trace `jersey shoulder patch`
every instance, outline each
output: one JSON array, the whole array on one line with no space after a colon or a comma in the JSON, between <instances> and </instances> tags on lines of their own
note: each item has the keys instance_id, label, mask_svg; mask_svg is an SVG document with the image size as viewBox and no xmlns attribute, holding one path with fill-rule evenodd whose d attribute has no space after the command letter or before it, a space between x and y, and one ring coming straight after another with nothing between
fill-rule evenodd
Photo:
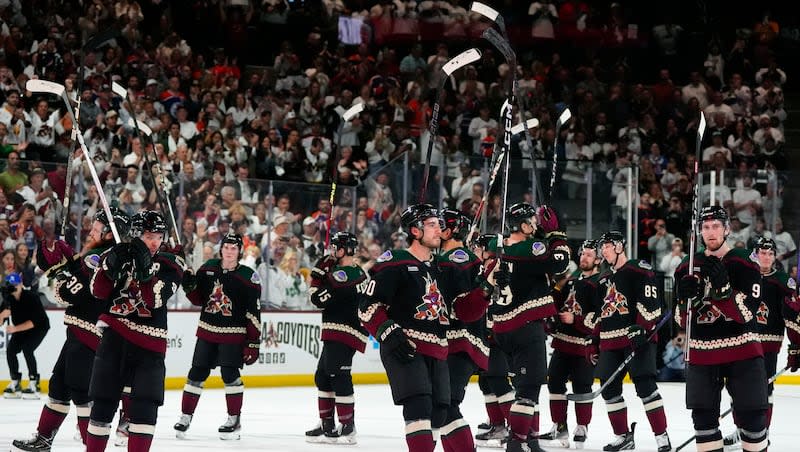
<instances>
[{"instance_id":1,"label":"jersey shoulder patch","mask_svg":"<svg viewBox=\"0 0 800 452\"><path fill-rule=\"evenodd\" d=\"M348 275L346 271L341 269L332 272L331 275L334 280L341 283L342 282L346 282L348 279Z\"/></svg>"},{"instance_id":2,"label":"jersey shoulder patch","mask_svg":"<svg viewBox=\"0 0 800 452\"><path fill-rule=\"evenodd\" d=\"M393 258L393 254L391 250L387 250L381 254L376 260L377 263L381 263L391 261Z\"/></svg>"},{"instance_id":3,"label":"jersey shoulder patch","mask_svg":"<svg viewBox=\"0 0 800 452\"><path fill-rule=\"evenodd\" d=\"M466 251L462 249L457 249L448 254L448 260L452 262L460 264L469 261L470 257Z\"/></svg>"},{"instance_id":4,"label":"jersey shoulder patch","mask_svg":"<svg viewBox=\"0 0 800 452\"><path fill-rule=\"evenodd\" d=\"M787 281L787 287L788 287L793 290L796 290L796 286L797 287L795 279L791 277L789 277Z\"/></svg>"},{"instance_id":5,"label":"jersey shoulder patch","mask_svg":"<svg viewBox=\"0 0 800 452\"><path fill-rule=\"evenodd\" d=\"M83 260L86 267L93 270L99 267L101 258L99 254L89 253L91 254L86 255Z\"/></svg>"},{"instance_id":6,"label":"jersey shoulder patch","mask_svg":"<svg viewBox=\"0 0 800 452\"><path fill-rule=\"evenodd\" d=\"M651 270L653 269L652 265L648 262L643 260L639 260L638 262L638 266L646 270Z\"/></svg>"},{"instance_id":7,"label":"jersey shoulder patch","mask_svg":"<svg viewBox=\"0 0 800 452\"><path fill-rule=\"evenodd\" d=\"M531 253L535 256L540 256L544 254L547 250L547 246L544 242L538 241L534 241L531 246Z\"/></svg>"},{"instance_id":8,"label":"jersey shoulder patch","mask_svg":"<svg viewBox=\"0 0 800 452\"><path fill-rule=\"evenodd\" d=\"M250 281L251 283L260 285L261 281L258 272L254 271L253 271L250 277Z\"/></svg>"}]
</instances>

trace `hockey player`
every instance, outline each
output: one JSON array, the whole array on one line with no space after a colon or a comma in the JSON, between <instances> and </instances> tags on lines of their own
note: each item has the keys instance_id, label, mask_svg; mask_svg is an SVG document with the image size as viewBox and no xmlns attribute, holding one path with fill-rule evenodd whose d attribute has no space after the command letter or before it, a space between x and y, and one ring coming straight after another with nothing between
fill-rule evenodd
<instances>
[{"instance_id":1,"label":"hockey player","mask_svg":"<svg viewBox=\"0 0 800 452\"><path fill-rule=\"evenodd\" d=\"M395 249L384 252L370 270L371 278L359 287L362 298L359 309L359 317L366 328L379 342L381 359L388 376L394 403L402 406L408 450L416 452L433 452L435 445L432 429L443 426L450 400L448 368L446 362L448 347L446 331L451 319L439 285L440 274L432 252L440 246L442 226L438 211L429 204L417 204L408 207L401 215L402 226L408 235L410 243L406 250ZM480 288L461 295L452 303L456 317L467 322L475 321L485 312L488 302L486 291ZM495 266L488 264L483 280Z\"/></svg>"},{"instance_id":2,"label":"hockey player","mask_svg":"<svg viewBox=\"0 0 800 452\"><path fill-rule=\"evenodd\" d=\"M447 332L448 346L449 350L447 360L450 382L450 405L442 428L440 432L443 446L446 451L474 450L475 446L469 426L463 418L460 409L470 377L480 369L485 371L488 367L489 353L485 330L486 318L484 314L474 322L465 322L452 315ZM460 212L452 209L443 209L442 216L445 225L442 234L441 251L437 258L438 264L441 271L440 288L448 304L448 311L454 313L452 303L460 295L473 289L481 271L481 260L466 248L463 243L470 228L470 219Z\"/></svg>"},{"instance_id":3,"label":"hockey player","mask_svg":"<svg viewBox=\"0 0 800 452\"><path fill-rule=\"evenodd\" d=\"M733 413L739 424L743 449L749 451L761 451L767 448L766 414L768 398L763 354L754 319L761 301L762 289L758 267L745 249L733 249L725 242L730 230L729 216L721 206L711 206L702 209L699 220L705 250L695 253L693 272L689 273L688 256L675 271L679 303L675 313L676 321L687 330L686 405L692 412L698 450L723 451L723 440L719 427L721 389L726 386L733 400Z\"/></svg>"},{"instance_id":4,"label":"hockey player","mask_svg":"<svg viewBox=\"0 0 800 452\"><path fill-rule=\"evenodd\" d=\"M646 414L654 434L659 452L671 451L671 446L667 431L667 423L662 400L656 384L656 342L647 339L661 316L661 308L653 269L647 262L627 258L625 251L626 240L620 231L611 231L603 234L598 242L602 256L611 268L598 279L599 289L593 312L587 314L584 324L599 331L599 358L596 374L604 384L630 353L636 352L626 368L644 405ZM628 430L626 405L622 393L622 380L625 372L620 372L602 393L615 437L613 441L604 447L603 451L614 451L634 449L634 422Z\"/></svg>"},{"instance_id":5,"label":"hockey player","mask_svg":"<svg viewBox=\"0 0 800 452\"><path fill-rule=\"evenodd\" d=\"M556 441L563 447L569 447L569 434L567 426L567 410L566 387L567 379L571 380L573 393L590 393L594 377L594 368L598 359L597 337L592 336L593 332L585 327L583 321L586 313L591 312L593 298L598 289L600 259L596 240L586 240L581 244L579 260L579 269L556 286L556 301L558 308L558 318L555 329L551 332L553 352L548 369L548 388L550 395L550 412L553 425L549 433L540 436L539 440ZM587 436L587 428L592 416L592 400L575 403L575 410L577 425L573 438L576 448L582 448Z\"/></svg>"},{"instance_id":6,"label":"hockey player","mask_svg":"<svg viewBox=\"0 0 800 452\"><path fill-rule=\"evenodd\" d=\"M516 395L507 417L511 433L505 450L512 452L531 450L535 452L543 451L538 444L538 420L537 405L541 386L545 381L547 364L544 320L557 314L551 287L551 278L564 273L568 267L570 256L569 250L561 235L543 239L534 236L538 225L538 213L533 207L525 203L517 203L508 208L505 214L512 233L504 241L500 266L495 277L499 291L499 295L492 308L493 333L498 345L508 356ZM554 218L555 212L549 207L547 211L548 222ZM554 232L558 229L556 220L554 227L544 232Z\"/></svg>"},{"instance_id":7,"label":"hockey player","mask_svg":"<svg viewBox=\"0 0 800 452\"><path fill-rule=\"evenodd\" d=\"M515 394L509 378L509 367L507 355L500 349L495 340L491 329L492 323L490 319L495 305L490 304L487 315L486 324L486 339L489 349L488 368L480 373L478 380L479 386L484 396L486 409L488 417L488 423L479 425L478 428L486 431L476 434L475 438L478 445L486 447L499 447L506 442L508 435L506 422L511 406L515 399ZM494 234L483 234L476 239L475 253L484 263L494 258L495 254L490 248L490 243L498 237Z\"/></svg>"},{"instance_id":8,"label":"hockey player","mask_svg":"<svg viewBox=\"0 0 800 452\"><path fill-rule=\"evenodd\" d=\"M81 440L85 443L90 412L89 381L96 350L100 341L100 332L96 325L99 315L108 307L90 294L90 282L102 254L115 243L106 213L102 210L96 214L84 251L77 255L64 240L57 240L50 244L41 241L37 249L37 264L54 282L54 301L65 308L64 323L67 327L66 338L49 380L48 399L41 412L36 433L31 440L14 440L11 450L28 451L49 451L55 435L69 412L70 401L75 404ZM130 216L112 206L113 221L120 236L127 235L130 224Z\"/></svg>"},{"instance_id":9,"label":"hockey player","mask_svg":"<svg viewBox=\"0 0 800 452\"><path fill-rule=\"evenodd\" d=\"M158 408L163 403L165 370L164 360L167 344L167 300L173 295L181 281L185 267L181 259L168 253L158 251L168 227L161 214L154 211L142 211L131 218L131 243L119 243L103 254L91 282L90 288L92 295L101 300L107 300L110 306L107 312L100 315L98 324L103 332L93 366L89 392L92 403L87 439L87 452L105 451L111 427L111 423L125 382L130 382L131 397L128 451L149 451L155 427Z\"/></svg>"},{"instance_id":10,"label":"hockey player","mask_svg":"<svg viewBox=\"0 0 800 452\"><path fill-rule=\"evenodd\" d=\"M323 345L315 375L315 381L318 391L318 404L320 423L317 427L306 432L307 442L322 442L346 444L355 444L354 407L354 391L351 373L352 360L356 352L364 353L369 335L358 320L358 300L357 287L366 281L367 275L357 264L354 257L358 248L358 241L354 234L347 232L338 232L331 237L331 253L317 262L311 273L312 280L309 295L312 304L322 309L322 337ZM336 426L334 415L335 409L340 425Z\"/></svg>"},{"instance_id":11,"label":"hockey player","mask_svg":"<svg viewBox=\"0 0 800 452\"><path fill-rule=\"evenodd\" d=\"M771 239L761 237L757 241L753 250L754 256L758 263L762 277L761 282L761 298L754 316L764 356L766 378L769 378L776 374L778 356L783 339L785 331L790 343L789 350L800 350L800 329L797 322L798 314L794 309L797 305L796 282L782 270L776 268L776 243ZM768 404L766 415L766 425L768 430L771 423L773 407L773 383L769 383L767 388ZM740 433L738 428L735 432L725 438L724 443L725 448L740 443ZM740 425L740 420L736 416L735 422ZM791 368L791 361L786 365Z\"/></svg>"},{"instance_id":12,"label":"hockey player","mask_svg":"<svg viewBox=\"0 0 800 452\"><path fill-rule=\"evenodd\" d=\"M191 303L202 308L196 333L197 337L192 362L182 396L181 417L174 427L178 438L185 438L201 394L203 385L213 368L219 367L224 386L228 418L218 431L222 440L239 440L241 425L240 419L244 386L240 377L240 367L255 363L259 355L261 325L260 314L260 278L250 267L238 264L243 254L243 240L241 235L230 232L223 237L220 247L220 258L210 259L199 268L196 275L188 271L183 275L182 286Z\"/></svg>"}]
</instances>

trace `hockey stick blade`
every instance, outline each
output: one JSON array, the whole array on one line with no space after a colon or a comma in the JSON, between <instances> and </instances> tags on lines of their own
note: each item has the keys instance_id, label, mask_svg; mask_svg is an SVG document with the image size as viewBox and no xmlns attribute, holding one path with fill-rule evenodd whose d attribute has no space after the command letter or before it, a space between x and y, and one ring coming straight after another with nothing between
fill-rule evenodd
<instances>
[{"instance_id":1,"label":"hockey stick blade","mask_svg":"<svg viewBox=\"0 0 800 452\"><path fill-rule=\"evenodd\" d=\"M494 23L499 16L499 12L485 4L480 2L473 2L469 11L477 13L485 17Z\"/></svg>"},{"instance_id":2,"label":"hockey stick blade","mask_svg":"<svg viewBox=\"0 0 800 452\"><path fill-rule=\"evenodd\" d=\"M134 120L134 118L130 117L127 122L127 125L131 128L136 128L137 124L140 132L148 137L152 135L152 129L144 123L139 121Z\"/></svg>"},{"instance_id":3,"label":"hockey stick blade","mask_svg":"<svg viewBox=\"0 0 800 452\"><path fill-rule=\"evenodd\" d=\"M536 118L532 118L527 120L524 124L520 123L512 127L511 131L512 135L517 135L525 131L525 129L530 129L535 128L539 126L539 120Z\"/></svg>"},{"instance_id":4,"label":"hockey stick blade","mask_svg":"<svg viewBox=\"0 0 800 452\"><path fill-rule=\"evenodd\" d=\"M636 355L636 351L635 349L629 353L618 367L597 390L589 393L575 393L567 394L566 398L569 401L583 402L592 400L601 395L611 382L615 380L618 375L623 371ZM654 327L648 336L647 341L650 342L660 329L671 319L673 312L671 311L664 315Z\"/></svg>"},{"instance_id":5,"label":"hockey stick blade","mask_svg":"<svg viewBox=\"0 0 800 452\"><path fill-rule=\"evenodd\" d=\"M352 119L357 115L363 111L364 107L364 103L358 103L353 105L342 114L342 118L346 121L350 121Z\"/></svg>"},{"instance_id":6,"label":"hockey stick blade","mask_svg":"<svg viewBox=\"0 0 800 452\"><path fill-rule=\"evenodd\" d=\"M113 81L112 84L112 91L118 96L124 99L127 97L127 89L115 81Z\"/></svg>"},{"instance_id":7,"label":"hockey stick blade","mask_svg":"<svg viewBox=\"0 0 800 452\"><path fill-rule=\"evenodd\" d=\"M478 60L481 58L481 54L479 50L475 48L470 48L449 60L442 68L445 74L449 77L453 72L462 67Z\"/></svg>"},{"instance_id":8,"label":"hockey stick blade","mask_svg":"<svg viewBox=\"0 0 800 452\"><path fill-rule=\"evenodd\" d=\"M33 92L41 92L54 94L60 96L64 93L65 89L63 85L58 83L45 80L37 79L31 79L26 82L26 90Z\"/></svg>"},{"instance_id":9,"label":"hockey stick blade","mask_svg":"<svg viewBox=\"0 0 800 452\"><path fill-rule=\"evenodd\" d=\"M482 33L482 37L488 41L500 51L507 63L514 66L509 70L516 71L516 54L511 47L507 40L500 35L494 28L488 28Z\"/></svg>"},{"instance_id":10,"label":"hockey stick blade","mask_svg":"<svg viewBox=\"0 0 800 452\"><path fill-rule=\"evenodd\" d=\"M702 142L706 127L706 123L705 116L701 111L700 117L700 121L698 131L698 140Z\"/></svg>"},{"instance_id":11,"label":"hockey stick blade","mask_svg":"<svg viewBox=\"0 0 800 452\"><path fill-rule=\"evenodd\" d=\"M557 121L556 128L559 129L571 118L571 112L569 108L566 108L559 117Z\"/></svg>"}]
</instances>

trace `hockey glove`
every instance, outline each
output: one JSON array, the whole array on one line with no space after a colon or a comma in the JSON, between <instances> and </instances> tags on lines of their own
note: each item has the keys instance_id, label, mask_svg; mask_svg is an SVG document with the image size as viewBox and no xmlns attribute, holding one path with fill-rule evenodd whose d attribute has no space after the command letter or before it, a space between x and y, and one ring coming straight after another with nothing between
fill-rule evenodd
<instances>
[{"instance_id":1,"label":"hockey glove","mask_svg":"<svg viewBox=\"0 0 800 452\"><path fill-rule=\"evenodd\" d=\"M166 241L161 244L160 251L166 252L182 258L185 258L183 245L177 245L172 246Z\"/></svg>"},{"instance_id":2,"label":"hockey glove","mask_svg":"<svg viewBox=\"0 0 800 452\"><path fill-rule=\"evenodd\" d=\"M130 251L134 261L135 269L135 276L139 281L146 282L153 276L153 257L145 244L141 239L137 237L131 240L130 245Z\"/></svg>"},{"instance_id":3,"label":"hockey glove","mask_svg":"<svg viewBox=\"0 0 800 452\"><path fill-rule=\"evenodd\" d=\"M44 272L64 259L70 260L75 254L75 253L71 246L62 240L54 240L51 247L47 247L47 242L43 240L38 243L37 250L36 263Z\"/></svg>"},{"instance_id":4,"label":"hockey glove","mask_svg":"<svg viewBox=\"0 0 800 452\"><path fill-rule=\"evenodd\" d=\"M635 324L628 327L627 336L631 344L634 349L638 349L645 345L648 341L647 334L644 328L639 325Z\"/></svg>"},{"instance_id":5,"label":"hockey glove","mask_svg":"<svg viewBox=\"0 0 800 452\"><path fill-rule=\"evenodd\" d=\"M259 349L260 343L253 341L248 341L244 346L242 354L242 360L245 365L251 365L255 363L258 359L259 355Z\"/></svg>"},{"instance_id":6,"label":"hockey glove","mask_svg":"<svg viewBox=\"0 0 800 452\"><path fill-rule=\"evenodd\" d=\"M706 256L706 257L701 267L702 274L707 278L711 285L712 289L712 298L722 298L726 297L730 294L731 290L730 284L727 271L721 260L715 256Z\"/></svg>"},{"instance_id":7,"label":"hockey glove","mask_svg":"<svg viewBox=\"0 0 800 452\"><path fill-rule=\"evenodd\" d=\"M796 372L800 367L800 345L790 344L788 348L787 368L792 372Z\"/></svg>"},{"instance_id":8,"label":"hockey glove","mask_svg":"<svg viewBox=\"0 0 800 452\"><path fill-rule=\"evenodd\" d=\"M507 262L504 261L500 263L498 270L494 274L494 278L496 283L496 287L502 289L506 287L510 284L511 278L511 274Z\"/></svg>"},{"instance_id":9,"label":"hockey glove","mask_svg":"<svg viewBox=\"0 0 800 452\"><path fill-rule=\"evenodd\" d=\"M187 270L183 275L182 282L181 280L181 285L185 293L187 294L193 291L197 286L197 277L191 270Z\"/></svg>"},{"instance_id":10,"label":"hockey glove","mask_svg":"<svg viewBox=\"0 0 800 452\"><path fill-rule=\"evenodd\" d=\"M132 257L130 253L129 245L126 243L121 243L114 246L106 255L104 261L104 268L109 278L113 281L117 281L121 280L125 273L132 263Z\"/></svg>"},{"instance_id":11,"label":"hockey glove","mask_svg":"<svg viewBox=\"0 0 800 452\"><path fill-rule=\"evenodd\" d=\"M322 282L330 270L334 267L336 263L336 259L331 256L326 256L319 259L311 271L311 285L316 287L320 286Z\"/></svg>"},{"instance_id":12,"label":"hockey glove","mask_svg":"<svg viewBox=\"0 0 800 452\"><path fill-rule=\"evenodd\" d=\"M696 274L686 274L680 280L678 290L679 299L686 301L696 308L703 305L700 281Z\"/></svg>"},{"instance_id":13,"label":"hockey glove","mask_svg":"<svg viewBox=\"0 0 800 452\"><path fill-rule=\"evenodd\" d=\"M585 338L584 356L587 362L592 366L596 366L599 360L599 349L598 342L597 338L589 336Z\"/></svg>"},{"instance_id":14,"label":"hockey glove","mask_svg":"<svg viewBox=\"0 0 800 452\"><path fill-rule=\"evenodd\" d=\"M475 284L481 288L487 296L492 293L496 284L495 276L497 264L497 259L490 259L484 262L484 268L481 274L476 277Z\"/></svg>"},{"instance_id":15,"label":"hockey glove","mask_svg":"<svg viewBox=\"0 0 800 452\"><path fill-rule=\"evenodd\" d=\"M405 333L399 325L389 320L379 327L378 334L378 339L382 347L394 355L396 359L402 363L410 363L414 358L416 354L416 347L414 343L410 341Z\"/></svg>"}]
</instances>

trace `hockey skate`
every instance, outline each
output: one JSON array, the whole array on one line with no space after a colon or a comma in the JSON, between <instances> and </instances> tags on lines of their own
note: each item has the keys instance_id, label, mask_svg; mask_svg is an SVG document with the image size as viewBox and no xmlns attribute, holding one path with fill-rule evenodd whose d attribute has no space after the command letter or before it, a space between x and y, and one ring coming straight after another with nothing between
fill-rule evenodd
<instances>
[{"instance_id":1,"label":"hockey skate","mask_svg":"<svg viewBox=\"0 0 800 452\"><path fill-rule=\"evenodd\" d=\"M504 447L506 442L507 442L509 433L507 429L504 425L493 425L488 431L481 433L475 435L476 445L489 448L500 448Z\"/></svg>"},{"instance_id":2,"label":"hockey skate","mask_svg":"<svg viewBox=\"0 0 800 452\"><path fill-rule=\"evenodd\" d=\"M335 420L331 417L322 419L318 425L313 429L305 432L306 441L310 443L315 443L336 442L338 435L338 431L335 424Z\"/></svg>"},{"instance_id":3,"label":"hockey skate","mask_svg":"<svg viewBox=\"0 0 800 452\"><path fill-rule=\"evenodd\" d=\"M672 449L670 440L667 431L655 437L658 448L657 451L660 452L671 452Z\"/></svg>"},{"instance_id":4,"label":"hockey skate","mask_svg":"<svg viewBox=\"0 0 800 452\"><path fill-rule=\"evenodd\" d=\"M724 448L726 451L733 450L737 450L741 448L741 442L740 435L738 427L730 434L724 437L723 442Z\"/></svg>"},{"instance_id":5,"label":"hockey skate","mask_svg":"<svg viewBox=\"0 0 800 452\"><path fill-rule=\"evenodd\" d=\"M129 434L129 419L120 410L120 416L118 424L115 433L114 445L118 447L123 447L127 446Z\"/></svg>"},{"instance_id":6,"label":"hockey skate","mask_svg":"<svg viewBox=\"0 0 800 452\"><path fill-rule=\"evenodd\" d=\"M29 440L13 440L11 450L16 451L28 452L35 451L50 451L52 445L53 437L46 437L37 433Z\"/></svg>"},{"instance_id":7,"label":"hockey skate","mask_svg":"<svg viewBox=\"0 0 800 452\"><path fill-rule=\"evenodd\" d=\"M570 446L568 429L566 423L560 423L552 425L550 432L538 436L539 441L544 441L546 445L554 447L560 447L569 448Z\"/></svg>"},{"instance_id":8,"label":"hockey skate","mask_svg":"<svg viewBox=\"0 0 800 452\"><path fill-rule=\"evenodd\" d=\"M186 439L186 433L192 421L193 415L189 414L181 414L181 415L178 421L173 427L175 431L177 439Z\"/></svg>"},{"instance_id":9,"label":"hockey skate","mask_svg":"<svg viewBox=\"0 0 800 452\"><path fill-rule=\"evenodd\" d=\"M630 431L624 434L620 435L616 435L615 439L610 443L603 447L603 451L607 451L614 452L624 450L635 450L634 433L636 424L635 422L631 424Z\"/></svg>"},{"instance_id":10,"label":"hockey skate","mask_svg":"<svg viewBox=\"0 0 800 452\"><path fill-rule=\"evenodd\" d=\"M588 428L584 425L578 425L575 429L573 436L573 441L576 449L583 449L585 443L587 438Z\"/></svg>"},{"instance_id":11,"label":"hockey skate","mask_svg":"<svg viewBox=\"0 0 800 452\"><path fill-rule=\"evenodd\" d=\"M7 399L17 399L21 398L21 388L18 380L12 380L6 388L3 393L3 397Z\"/></svg>"},{"instance_id":12,"label":"hockey skate","mask_svg":"<svg viewBox=\"0 0 800 452\"><path fill-rule=\"evenodd\" d=\"M519 440L519 439L515 437L507 441L506 447L506 452L531 452L531 449L527 443L527 442Z\"/></svg>"},{"instance_id":13,"label":"hockey skate","mask_svg":"<svg viewBox=\"0 0 800 452\"><path fill-rule=\"evenodd\" d=\"M219 427L218 431L222 440L239 440L240 438L241 425L240 422L240 415L229 415L225 423Z\"/></svg>"},{"instance_id":14,"label":"hockey skate","mask_svg":"<svg viewBox=\"0 0 800 452\"><path fill-rule=\"evenodd\" d=\"M356 438L356 430L353 422L345 424L340 424L338 428L335 432L335 436L330 436L330 437L335 438L337 444L344 444L351 445L357 443ZM330 433L325 433L325 437L329 437L329 434Z\"/></svg>"},{"instance_id":15,"label":"hockey skate","mask_svg":"<svg viewBox=\"0 0 800 452\"><path fill-rule=\"evenodd\" d=\"M481 423L477 426L477 430L488 430L492 428L492 424L487 420Z\"/></svg>"},{"instance_id":16,"label":"hockey skate","mask_svg":"<svg viewBox=\"0 0 800 452\"><path fill-rule=\"evenodd\" d=\"M28 387L22 390L21 393L23 399L36 400L40 399L40 388L38 376L36 377L31 377L29 383Z\"/></svg>"}]
</instances>

